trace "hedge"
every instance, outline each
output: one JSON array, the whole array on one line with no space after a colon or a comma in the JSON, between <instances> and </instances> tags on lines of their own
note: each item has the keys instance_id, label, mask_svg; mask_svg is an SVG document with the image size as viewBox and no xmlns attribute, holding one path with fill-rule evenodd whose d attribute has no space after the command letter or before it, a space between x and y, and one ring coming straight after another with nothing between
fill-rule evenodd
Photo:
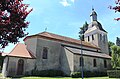
<instances>
[{"instance_id":1,"label":"hedge","mask_svg":"<svg viewBox=\"0 0 120 79\"><path fill-rule=\"evenodd\" d=\"M83 74L84 77L96 77L107 76L107 72L103 72L93 71L94 72L90 71L84 71ZM72 73L71 74L72 79L73 78L77 78L81 77L81 72L74 72Z\"/></svg>"},{"instance_id":2,"label":"hedge","mask_svg":"<svg viewBox=\"0 0 120 79\"><path fill-rule=\"evenodd\" d=\"M73 72L73 74L72 72L70 76L73 78L77 78L81 77L81 72Z\"/></svg>"},{"instance_id":3,"label":"hedge","mask_svg":"<svg viewBox=\"0 0 120 79\"><path fill-rule=\"evenodd\" d=\"M107 74L109 77L110 78L120 78L120 70L109 70L108 69Z\"/></svg>"},{"instance_id":4,"label":"hedge","mask_svg":"<svg viewBox=\"0 0 120 79\"><path fill-rule=\"evenodd\" d=\"M43 71L36 70L32 70L31 73L32 76L36 76L45 77L51 77L60 76L64 76L64 73L60 70L41 70Z\"/></svg>"}]
</instances>

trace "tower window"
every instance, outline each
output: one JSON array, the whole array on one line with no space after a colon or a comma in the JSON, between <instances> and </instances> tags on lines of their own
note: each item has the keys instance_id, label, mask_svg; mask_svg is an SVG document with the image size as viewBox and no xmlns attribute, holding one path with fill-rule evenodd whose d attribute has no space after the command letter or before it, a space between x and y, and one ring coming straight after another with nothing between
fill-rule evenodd
<instances>
[{"instance_id":1,"label":"tower window","mask_svg":"<svg viewBox=\"0 0 120 79\"><path fill-rule=\"evenodd\" d=\"M48 52L48 48L47 47L43 47L43 51L42 56L43 59L47 59Z\"/></svg>"},{"instance_id":2,"label":"tower window","mask_svg":"<svg viewBox=\"0 0 120 79\"><path fill-rule=\"evenodd\" d=\"M88 37L88 41L90 41L89 35Z\"/></svg>"},{"instance_id":3,"label":"tower window","mask_svg":"<svg viewBox=\"0 0 120 79\"><path fill-rule=\"evenodd\" d=\"M92 40L94 40L94 35L92 35Z\"/></svg>"},{"instance_id":4,"label":"tower window","mask_svg":"<svg viewBox=\"0 0 120 79\"><path fill-rule=\"evenodd\" d=\"M103 42L105 42L106 38L105 34L104 36L103 34Z\"/></svg>"},{"instance_id":5,"label":"tower window","mask_svg":"<svg viewBox=\"0 0 120 79\"><path fill-rule=\"evenodd\" d=\"M84 61L83 57L80 57L80 66L84 66Z\"/></svg>"},{"instance_id":6,"label":"tower window","mask_svg":"<svg viewBox=\"0 0 120 79\"><path fill-rule=\"evenodd\" d=\"M93 59L93 67L96 67L97 65L96 59Z\"/></svg>"},{"instance_id":7,"label":"tower window","mask_svg":"<svg viewBox=\"0 0 120 79\"><path fill-rule=\"evenodd\" d=\"M104 60L104 68L107 68L107 62L108 61Z\"/></svg>"},{"instance_id":8,"label":"tower window","mask_svg":"<svg viewBox=\"0 0 120 79\"><path fill-rule=\"evenodd\" d=\"M102 40L102 34L100 34L100 40Z\"/></svg>"}]
</instances>

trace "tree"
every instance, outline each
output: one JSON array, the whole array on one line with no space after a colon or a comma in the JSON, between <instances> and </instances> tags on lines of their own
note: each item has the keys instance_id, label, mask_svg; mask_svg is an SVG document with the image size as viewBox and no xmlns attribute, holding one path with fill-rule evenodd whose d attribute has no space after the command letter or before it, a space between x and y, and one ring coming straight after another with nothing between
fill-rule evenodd
<instances>
[{"instance_id":1,"label":"tree","mask_svg":"<svg viewBox=\"0 0 120 79\"><path fill-rule=\"evenodd\" d=\"M3 57L1 52L0 54L0 70L2 70L3 63L4 59L4 55Z\"/></svg>"},{"instance_id":2,"label":"tree","mask_svg":"<svg viewBox=\"0 0 120 79\"><path fill-rule=\"evenodd\" d=\"M110 41L108 43L109 53L110 57L112 53L112 51L111 47L116 44Z\"/></svg>"},{"instance_id":3,"label":"tree","mask_svg":"<svg viewBox=\"0 0 120 79\"><path fill-rule=\"evenodd\" d=\"M114 13L119 12L120 12L120 0L116 0L115 3L116 6L112 7L114 6L110 6L108 7L116 12ZM120 18L115 18L115 20L118 20L116 21L120 20Z\"/></svg>"},{"instance_id":4,"label":"tree","mask_svg":"<svg viewBox=\"0 0 120 79\"><path fill-rule=\"evenodd\" d=\"M112 48L112 60L111 58L112 63L112 67L115 69L116 69L120 68L120 47L115 45L114 45L110 48Z\"/></svg>"},{"instance_id":5,"label":"tree","mask_svg":"<svg viewBox=\"0 0 120 79\"><path fill-rule=\"evenodd\" d=\"M0 48L6 48L4 47L8 45L8 43L17 43L19 39L20 38L24 37L28 34L26 33L25 32L25 31L28 26L29 22L26 22L25 20L28 15L32 10L32 9L28 11L27 9L29 5L27 4L23 4L23 2L22 4L23 0L0 0L0 46L1 46Z\"/></svg>"},{"instance_id":6,"label":"tree","mask_svg":"<svg viewBox=\"0 0 120 79\"><path fill-rule=\"evenodd\" d=\"M116 45L119 46L120 46L120 38L118 36L116 40Z\"/></svg>"},{"instance_id":7,"label":"tree","mask_svg":"<svg viewBox=\"0 0 120 79\"><path fill-rule=\"evenodd\" d=\"M86 21L85 24L84 23L82 27L80 27L79 37L80 39L84 40L84 33L87 31L88 27L88 23ZM82 38L81 38L81 34L83 34Z\"/></svg>"}]
</instances>

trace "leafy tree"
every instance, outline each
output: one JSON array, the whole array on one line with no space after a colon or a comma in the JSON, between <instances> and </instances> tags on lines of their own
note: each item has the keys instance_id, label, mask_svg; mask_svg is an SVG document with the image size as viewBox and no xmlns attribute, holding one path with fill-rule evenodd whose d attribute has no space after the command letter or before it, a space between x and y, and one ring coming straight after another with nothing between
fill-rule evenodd
<instances>
[{"instance_id":1,"label":"leafy tree","mask_svg":"<svg viewBox=\"0 0 120 79\"><path fill-rule=\"evenodd\" d=\"M23 0L0 0L0 46L1 46L0 48L6 48L4 47L8 45L8 43L17 43L19 39L20 38L21 38L27 35L27 33L25 33L25 31L29 23L30 22L26 22L25 20L27 16L32 10L32 9L28 11L27 9L29 5L27 4L23 4L23 2L22 4Z\"/></svg>"},{"instance_id":2,"label":"leafy tree","mask_svg":"<svg viewBox=\"0 0 120 79\"><path fill-rule=\"evenodd\" d=\"M2 53L0 53L0 70L2 70L2 69L4 58L2 55Z\"/></svg>"},{"instance_id":3,"label":"leafy tree","mask_svg":"<svg viewBox=\"0 0 120 79\"><path fill-rule=\"evenodd\" d=\"M116 44L110 41L108 43L109 53L110 57L112 53L111 47Z\"/></svg>"},{"instance_id":4,"label":"leafy tree","mask_svg":"<svg viewBox=\"0 0 120 79\"><path fill-rule=\"evenodd\" d=\"M116 40L116 45L119 46L120 46L120 38L118 36Z\"/></svg>"},{"instance_id":5,"label":"leafy tree","mask_svg":"<svg viewBox=\"0 0 120 79\"><path fill-rule=\"evenodd\" d=\"M88 27L88 23L86 21L85 24L84 23L82 27L80 27L79 37L80 39L84 40L84 33L87 31ZM81 34L83 34L82 38L81 38Z\"/></svg>"},{"instance_id":6,"label":"leafy tree","mask_svg":"<svg viewBox=\"0 0 120 79\"><path fill-rule=\"evenodd\" d=\"M112 7L114 6L110 6L108 7L116 12L114 13L119 12L120 12L120 0L115 0L115 5L117 6ZM115 18L115 20L118 20L116 21L120 20L120 18Z\"/></svg>"},{"instance_id":7,"label":"leafy tree","mask_svg":"<svg viewBox=\"0 0 120 79\"><path fill-rule=\"evenodd\" d=\"M120 47L115 45L114 45L110 48L112 48L112 60L111 58L112 63L112 67L115 69L120 68Z\"/></svg>"}]
</instances>

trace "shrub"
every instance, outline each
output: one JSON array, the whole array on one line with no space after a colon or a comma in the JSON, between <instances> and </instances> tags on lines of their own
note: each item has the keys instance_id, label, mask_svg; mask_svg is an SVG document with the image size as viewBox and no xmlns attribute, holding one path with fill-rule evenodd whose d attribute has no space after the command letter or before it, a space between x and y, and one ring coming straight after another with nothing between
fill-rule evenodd
<instances>
[{"instance_id":1,"label":"shrub","mask_svg":"<svg viewBox=\"0 0 120 79\"><path fill-rule=\"evenodd\" d=\"M109 70L108 69L107 74L109 77L110 78L120 78L120 70Z\"/></svg>"},{"instance_id":2,"label":"shrub","mask_svg":"<svg viewBox=\"0 0 120 79\"><path fill-rule=\"evenodd\" d=\"M31 76L36 76L47 77L51 77L60 76L64 76L64 73L60 70L41 70L43 71L36 70L32 70L31 74L33 75Z\"/></svg>"},{"instance_id":3,"label":"shrub","mask_svg":"<svg viewBox=\"0 0 120 79\"><path fill-rule=\"evenodd\" d=\"M30 76L31 75L29 71L26 71L25 74L25 76Z\"/></svg>"},{"instance_id":4,"label":"shrub","mask_svg":"<svg viewBox=\"0 0 120 79\"><path fill-rule=\"evenodd\" d=\"M72 72L70 76L73 78L77 78L81 77L81 72L73 72L73 74Z\"/></svg>"},{"instance_id":5,"label":"shrub","mask_svg":"<svg viewBox=\"0 0 120 79\"><path fill-rule=\"evenodd\" d=\"M107 76L107 72L103 72L93 71L95 72L88 71L84 71L83 74L84 77L96 77ZM81 72L73 72L71 75L72 78L76 78L81 77Z\"/></svg>"}]
</instances>

